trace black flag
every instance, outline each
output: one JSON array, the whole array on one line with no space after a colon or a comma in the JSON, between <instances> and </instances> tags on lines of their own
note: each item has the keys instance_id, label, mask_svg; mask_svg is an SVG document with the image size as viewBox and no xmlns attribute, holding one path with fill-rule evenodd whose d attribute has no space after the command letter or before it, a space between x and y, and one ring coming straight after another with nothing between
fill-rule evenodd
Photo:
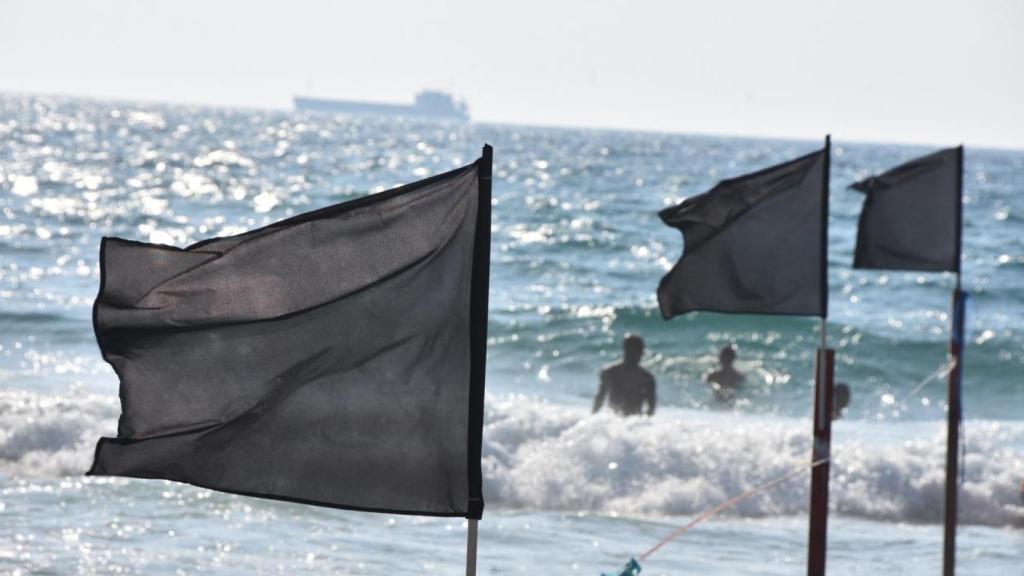
<instances>
[{"instance_id":1,"label":"black flag","mask_svg":"<svg viewBox=\"0 0 1024 576\"><path fill-rule=\"evenodd\" d=\"M829 144L822 150L754 173L722 181L709 191L659 212L665 224L680 229L684 238L684 254L660 283L657 296L664 319L695 310L722 312L824 316L827 308L826 256L828 169Z\"/></svg>"},{"instance_id":2,"label":"black flag","mask_svg":"<svg viewBox=\"0 0 1024 576\"><path fill-rule=\"evenodd\" d=\"M185 249L106 238L101 247L101 287L94 309L94 327L103 356L120 376L122 409L117 438L101 438L90 474L168 479L234 493L357 510L479 518L483 510L480 469L490 232L490 146L480 160L463 168L385 192L311 212L237 236L205 240Z\"/></svg>"},{"instance_id":3,"label":"black flag","mask_svg":"<svg viewBox=\"0 0 1024 576\"><path fill-rule=\"evenodd\" d=\"M881 174L853 184L851 188L865 193L866 197L860 218L854 264L854 268L929 271L959 271L960 241L962 146L937 152L901 165Z\"/></svg>"}]
</instances>

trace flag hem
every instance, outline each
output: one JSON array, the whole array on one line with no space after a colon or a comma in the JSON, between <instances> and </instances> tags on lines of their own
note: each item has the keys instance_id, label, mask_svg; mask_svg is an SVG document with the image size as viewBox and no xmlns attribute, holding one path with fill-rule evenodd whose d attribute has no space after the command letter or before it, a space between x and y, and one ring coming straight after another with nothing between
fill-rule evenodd
<instances>
[{"instance_id":1,"label":"flag hem","mask_svg":"<svg viewBox=\"0 0 1024 576\"><path fill-rule=\"evenodd\" d=\"M84 476L97 477L117 477L147 480L160 480L174 482L225 493L248 497L281 501L335 509L366 512L408 515L446 517L466 517L466 512L455 511L451 512L430 512L407 510L352 506L266 493L227 489L207 484L155 475L151 476L136 474L107 474L94 472L96 459L95 455L105 441L115 443L130 443L139 442L143 440L132 440L116 438L103 437L97 444L94 454L94 464Z\"/></svg>"}]
</instances>

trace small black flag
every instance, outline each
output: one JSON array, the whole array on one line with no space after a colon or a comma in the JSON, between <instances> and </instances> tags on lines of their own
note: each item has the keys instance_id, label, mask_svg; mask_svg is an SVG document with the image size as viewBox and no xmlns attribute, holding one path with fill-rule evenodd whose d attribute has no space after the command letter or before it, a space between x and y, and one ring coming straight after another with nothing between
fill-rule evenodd
<instances>
[{"instance_id":1,"label":"small black flag","mask_svg":"<svg viewBox=\"0 0 1024 576\"><path fill-rule=\"evenodd\" d=\"M103 355L120 377L122 410L117 437L100 439L90 474L169 479L233 493L359 510L479 518L482 511L480 460L490 232L490 146L482 158L468 166L409 185L301 215L241 235L204 241L183 249L105 237L101 249L101 288L94 307L94 328Z\"/></svg>"},{"instance_id":2,"label":"small black flag","mask_svg":"<svg viewBox=\"0 0 1024 576\"><path fill-rule=\"evenodd\" d=\"M851 184L851 188L865 193L866 197L860 218L854 262L854 268L929 271L959 271L960 238L962 146L937 152L908 162L879 175Z\"/></svg>"},{"instance_id":3,"label":"small black flag","mask_svg":"<svg viewBox=\"0 0 1024 576\"><path fill-rule=\"evenodd\" d=\"M823 150L754 173L722 181L709 191L659 212L665 224L680 229L684 238L684 253L670 272L662 278L658 290L660 308L664 319L695 310L741 313L824 316L827 310L826 249L827 219L828 140Z\"/></svg>"}]
</instances>

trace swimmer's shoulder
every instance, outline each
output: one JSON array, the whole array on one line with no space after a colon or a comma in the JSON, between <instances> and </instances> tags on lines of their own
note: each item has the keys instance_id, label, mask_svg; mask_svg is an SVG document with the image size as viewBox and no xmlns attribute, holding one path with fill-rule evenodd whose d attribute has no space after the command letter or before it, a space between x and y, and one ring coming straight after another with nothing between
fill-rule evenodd
<instances>
[{"instance_id":1,"label":"swimmer's shoulder","mask_svg":"<svg viewBox=\"0 0 1024 576\"><path fill-rule=\"evenodd\" d=\"M655 383L655 378L653 374L648 370L642 367L639 367L641 373L647 381L651 383Z\"/></svg>"},{"instance_id":2,"label":"swimmer's shoulder","mask_svg":"<svg viewBox=\"0 0 1024 576\"><path fill-rule=\"evenodd\" d=\"M615 362L606 365L601 368L600 373L601 377L612 376L622 371L623 364L619 362Z\"/></svg>"}]
</instances>

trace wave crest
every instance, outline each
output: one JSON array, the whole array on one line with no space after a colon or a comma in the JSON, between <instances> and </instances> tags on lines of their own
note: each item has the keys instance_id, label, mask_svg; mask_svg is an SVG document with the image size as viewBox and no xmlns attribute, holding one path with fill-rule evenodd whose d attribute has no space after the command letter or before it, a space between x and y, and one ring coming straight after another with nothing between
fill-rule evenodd
<instances>
[{"instance_id":1,"label":"wave crest","mask_svg":"<svg viewBox=\"0 0 1024 576\"><path fill-rule=\"evenodd\" d=\"M70 398L65 396L45 396L19 391L7 391L0 394L0 473L15 476L64 476L84 473L89 467L96 443L100 437L116 435L116 420L119 413L118 402L95 396Z\"/></svg>"},{"instance_id":2,"label":"wave crest","mask_svg":"<svg viewBox=\"0 0 1024 576\"><path fill-rule=\"evenodd\" d=\"M809 425L808 421L680 412L681 417L623 418L603 414L594 416L522 398L491 401L484 439L485 496L494 504L514 508L580 510L614 514L694 514L710 508L731 497L810 463ZM837 513L890 521L941 522L943 506L945 447L944 425L938 422L908 426L857 422L837 425L833 447L831 505ZM1024 506L1018 491L1024 475L1024 428L1012 423L967 422L968 444L959 520L963 523L1024 527ZM764 494L740 503L730 514L753 517L806 513L809 494L809 475L796 478Z\"/></svg>"},{"instance_id":3,"label":"wave crest","mask_svg":"<svg viewBox=\"0 0 1024 576\"><path fill-rule=\"evenodd\" d=\"M507 509L580 511L619 515L687 515L704 511L735 495L809 464L809 421L797 419L673 410L652 418L621 418L607 414L589 415L584 410L523 397L491 395L488 400L483 450L484 494L490 506ZM886 521L941 522L943 505L945 443L944 422L906 423L839 422L834 432L830 503L836 513ZM97 439L115 434L119 405L116 399L92 395L41 395L28 392L0 391L0 475L55 477L82 474L89 468ZM1024 424L970 420L966 424L967 445L960 508L960 523L1024 527L1024 508L1019 491L1024 474ZM744 501L726 513L743 518L801 514L807 511L809 476L800 476L756 497Z\"/></svg>"}]
</instances>

